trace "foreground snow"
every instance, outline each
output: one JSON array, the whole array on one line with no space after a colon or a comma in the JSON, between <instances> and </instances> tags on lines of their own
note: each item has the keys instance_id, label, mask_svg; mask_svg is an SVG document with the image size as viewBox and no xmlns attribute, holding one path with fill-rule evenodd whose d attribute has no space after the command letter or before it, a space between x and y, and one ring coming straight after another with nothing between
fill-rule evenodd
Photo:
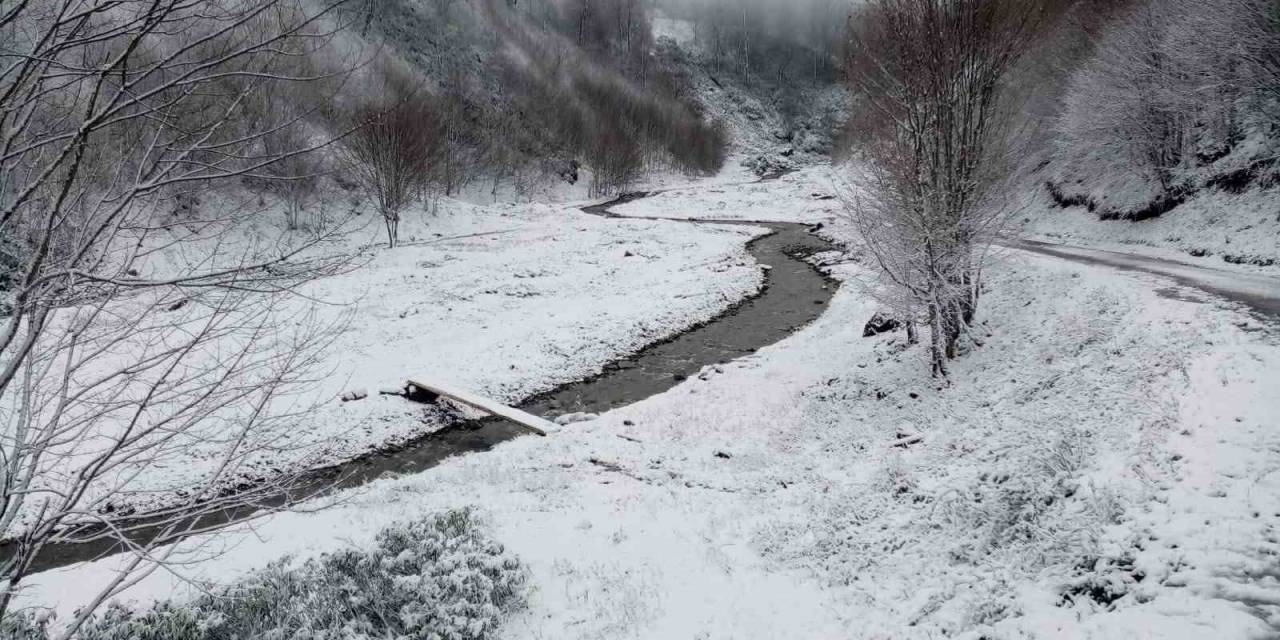
<instances>
[{"instance_id":1,"label":"foreground snow","mask_svg":"<svg viewBox=\"0 0 1280 640\"><path fill-rule=\"evenodd\" d=\"M953 384L941 387L926 377L923 353L894 337L861 339L861 323L875 310L855 265L836 267L846 283L823 318L784 341L656 396L545 438L521 438L487 453L456 458L417 476L385 480L345 494L325 511L268 516L240 535L210 539L184 574L226 581L284 554L310 555L350 544L363 546L385 524L468 504L481 510L495 534L532 569L532 605L504 628L508 638L834 638L987 637L1133 638L1263 637L1280 627L1280 588L1274 572L1280 511L1280 398L1274 376L1280 365L1276 334L1248 316L1190 292L1167 297L1163 283L1014 253L993 271L984 313L985 345L956 363ZM117 561L107 560L36 576L24 598L69 613ZM440 346L465 373L465 354L485 354L510 327ZM141 601L186 589L174 576L155 574L126 594ZM624 272L620 243L573 268L602 268L601 280ZM560 246L605 242L613 231L584 219ZM697 227L724 243L733 256L734 231ZM656 223L638 222L629 234L660 234ZM579 337L544 325L544 340ZM396 328L398 317L387 310L380 321ZM395 358L390 347L365 357ZM483 252L479 237L462 245Z\"/></svg>"}]
</instances>

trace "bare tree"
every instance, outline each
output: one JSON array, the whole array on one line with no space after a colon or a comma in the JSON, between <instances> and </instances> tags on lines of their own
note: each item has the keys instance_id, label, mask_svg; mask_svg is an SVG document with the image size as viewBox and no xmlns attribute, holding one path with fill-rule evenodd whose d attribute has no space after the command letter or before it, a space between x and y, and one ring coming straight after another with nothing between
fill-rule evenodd
<instances>
[{"instance_id":1,"label":"bare tree","mask_svg":"<svg viewBox=\"0 0 1280 640\"><path fill-rule=\"evenodd\" d=\"M113 538L134 555L58 637L70 637L95 607L171 558L169 544L196 525L192 515L210 513L277 489L271 480L246 494L227 493L251 461L287 444L280 439L302 403L280 400L305 382L328 335L280 296L309 278L340 268L341 260L321 257L316 246L333 235L323 231L305 241L237 242L238 222L255 212L235 210L210 214L174 207L174 202L223 182L271 178L268 166L318 150L325 142L263 152L265 137L299 124L295 118L248 118L246 106L264 86L312 82L318 79L291 66L296 55L313 55L328 43L327 8L291 8L286 24L270 18L286 0L159 0L155 2L50 0L0 6L0 235L10 239L16 268L8 282L0 325L0 533L10 551L0 560L0 620L13 613L13 599L45 548L87 536ZM129 539L127 513L143 506L165 507L151 523L161 532L143 543Z\"/></svg>"},{"instance_id":2,"label":"bare tree","mask_svg":"<svg viewBox=\"0 0 1280 640\"><path fill-rule=\"evenodd\" d=\"M1176 105L1178 89L1187 86L1180 78L1182 70L1170 57L1164 37L1170 21L1181 19L1164 3L1142 2L1104 31L1091 58L1073 75L1058 124L1058 153L1068 168L1105 167L1104 171L1122 174L1130 172L1154 185L1161 196L1173 188L1174 172L1184 160L1188 113Z\"/></svg>"},{"instance_id":3,"label":"bare tree","mask_svg":"<svg viewBox=\"0 0 1280 640\"><path fill-rule=\"evenodd\" d=\"M1055 187L1069 190L1075 182L1093 186L1089 197L1105 217L1142 217L1156 215L1180 202L1186 191L1196 188L1196 170L1229 155L1252 131L1271 136L1280 100L1280 14L1272 0L1142 0L1129 3L1099 28L1088 58L1072 74L1055 127L1055 149L1060 176Z\"/></svg>"},{"instance_id":4,"label":"bare tree","mask_svg":"<svg viewBox=\"0 0 1280 640\"><path fill-rule=\"evenodd\" d=\"M931 367L935 376L947 375L946 359L953 358L977 311L983 263L991 237L1002 215L992 199L1004 174L1008 139L1003 82L1045 14L1043 3L1020 0L871 0L850 21L850 40L846 71L865 108L857 116L861 159L854 176L858 192L849 200L849 212L864 246L882 270L899 310L922 313L931 333Z\"/></svg>"},{"instance_id":5,"label":"bare tree","mask_svg":"<svg viewBox=\"0 0 1280 640\"><path fill-rule=\"evenodd\" d=\"M474 156L480 146L479 141L474 140L475 128L469 113L469 80L460 69L452 69L442 84L440 94L434 98L435 112L433 119L438 130L433 132L438 139L427 141L427 148L434 151L436 168L434 177L446 195L452 195L465 186L475 176L477 160ZM426 103L417 106L420 110ZM507 141L494 141L500 144Z\"/></svg>"},{"instance_id":6,"label":"bare tree","mask_svg":"<svg viewBox=\"0 0 1280 640\"><path fill-rule=\"evenodd\" d=\"M278 196L283 204L287 229L297 230L307 227L323 229L327 222L315 219L304 223L303 213L308 209L317 190L327 157L320 153L290 153L295 150L307 148L314 139L324 139L330 105L346 87L347 73L325 73L323 69L334 62L313 56L314 43L303 34L285 38L273 47L281 65L286 65L293 76L309 78L304 82L262 82L245 100L245 119L276 125L263 127L260 141L263 157L276 159L262 169L262 173L269 177L258 181L265 190ZM291 1L276 3L263 19L267 31L287 31L288 27L306 19L301 6Z\"/></svg>"},{"instance_id":7,"label":"bare tree","mask_svg":"<svg viewBox=\"0 0 1280 640\"><path fill-rule=\"evenodd\" d=\"M402 212L425 187L431 178L432 160L439 150L442 128L437 112L428 101L427 94L413 87L404 76L392 72L386 79L390 104L367 104L357 107L353 116L354 131L344 142L343 147L350 167L359 182L376 202L386 227L389 246L394 247L398 241L398 226Z\"/></svg>"}]
</instances>

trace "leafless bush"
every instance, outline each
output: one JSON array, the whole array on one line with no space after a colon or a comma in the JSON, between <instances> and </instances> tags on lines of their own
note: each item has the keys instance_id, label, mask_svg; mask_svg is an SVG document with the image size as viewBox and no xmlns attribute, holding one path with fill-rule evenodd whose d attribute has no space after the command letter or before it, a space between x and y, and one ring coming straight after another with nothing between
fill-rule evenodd
<instances>
[{"instance_id":1,"label":"leafless bush","mask_svg":"<svg viewBox=\"0 0 1280 640\"><path fill-rule=\"evenodd\" d=\"M618 127L606 126L599 133L587 153L587 162L594 170L590 193L593 198L622 190L638 178L644 166L641 150L632 137Z\"/></svg>"},{"instance_id":2,"label":"leafless bush","mask_svg":"<svg viewBox=\"0 0 1280 640\"><path fill-rule=\"evenodd\" d=\"M442 91L433 100L436 108L439 132L439 139L432 144L436 156L434 180L446 195L452 195L472 181L479 173L485 149L510 144L508 140L497 139L494 131L482 131L476 126L479 118L473 118L478 100L472 97L468 78L457 69L453 69L443 84ZM490 117L490 121L503 119Z\"/></svg>"},{"instance_id":3,"label":"leafless bush","mask_svg":"<svg viewBox=\"0 0 1280 640\"><path fill-rule=\"evenodd\" d=\"M387 76L387 96L391 104L364 104L356 107L351 117L354 130L343 143L350 169L370 196L376 201L387 230L389 247L394 247L398 240L398 227L402 211L424 190L430 179L433 158L438 152L443 130L438 114L426 93L413 87L405 77L393 73Z\"/></svg>"},{"instance_id":4,"label":"leafless bush","mask_svg":"<svg viewBox=\"0 0 1280 640\"><path fill-rule=\"evenodd\" d=\"M280 296L307 279L341 268L342 260L319 257L314 248L334 233L324 229L305 242L235 243L238 223L250 212L232 210L175 221L166 205L175 193L248 178L268 178L267 166L314 151L326 141L264 151L264 137L278 127L247 117L245 107L264 86L313 80L290 74L286 46L305 56L327 46L331 33L321 25L328 8L298 9L281 0L167 0L151 3L88 3L77 0L9 3L0 12L0 234L13 249L11 285L0 330L0 532L10 549L0 561L0 620L44 549L86 534L116 540L134 555L59 635L69 637L95 607L174 556L176 546L158 550L196 525L192 517L256 499L222 492L255 456L270 455L304 403L278 401L308 381L319 350L331 335L302 312L290 312ZM153 522L159 534L143 543L129 540L120 507L164 494L173 498ZM271 11L291 7L285 23L267 19ZM175 480L161 468L187 470Z\"/></svg>"},{"instance_id":5,"label":"leafless bush","mask_svg":"<svg viewBox=\"0 0 1280 640\"><path fill-rule=\"evenodd\" d=\"M1166 193L1172 188L1175 169L1183 162L1188 114L1174 103L1177 87L1169 87L1169 80L1178 73L1161 37L1175 16L1169 6L1158 3L1142 3L1127 16L1115 22L1099 42L1094 55L1075 75L1067 95L1059 125L1059 152L1069 164L1099 164L1111 171L1134 171Z\"/></svg>"},{"instance_id":6,"label":"leafless bush","mask_svg":"<svg viewBox=\"0 0 1280 640\"><path fill-rule=\"evenodd\" d=\"M305 132L295 128L285 128L264 137L264 151L269 155L274 155L283 158L266 169L272 178L269 182L270 188L280 196L285 206L286 225L289 230L299 230L305 226L302 214L314 195L318 185L320 169L315 157L303 156L287 156L287 150L300 148L306 145Z\"/></svg>"},{"instance_id":7,"label":"leafless bush","mask_svg":"<svg viewBox=\"0 0 1280 640\"><path fill-rule=\"evenodd\" d=\"M327 157L319 153L291 154L289 150L307 148L313 139L324 138L326 130L343 126L325 118L327 107L344 88L348 77L345 61L322 58L305 37L289 37L275 46L276 56L272 66L298 81L261 83L245 99L246 119L257 123L264 157L277 159L263 168L262 177L254 180L264 189L277 195L284 203L287 228L297 230L306 226L321 229L326 225L320 220L303 221L303 215L316 191ZM275 7L259 20L263 32L277 31L304 18L300 6L290 3Z\"/></svg>"},{"instance_id":8,"label":"leafless bush","mask_svg":"<svg viewBox=\"0 0 1280 640\"><path fill-rule=\"evenodd\" d=\"M865 105L856 133L859 158L854 176L856 191L848 201L850 216L868 254L875 259L892 291L891 296L899 310L923 312L931 331L931 364L935 376L947 375L946 360L955 357L961 337L966 335L978 306L983 260L1003 212L994 199L1009 168L1008 102L1004 98L1004 79L1041 22L1045 8L1041 3L1018 0L872 0L852 20L846 72Z\"/></svg>"}]
</instances>

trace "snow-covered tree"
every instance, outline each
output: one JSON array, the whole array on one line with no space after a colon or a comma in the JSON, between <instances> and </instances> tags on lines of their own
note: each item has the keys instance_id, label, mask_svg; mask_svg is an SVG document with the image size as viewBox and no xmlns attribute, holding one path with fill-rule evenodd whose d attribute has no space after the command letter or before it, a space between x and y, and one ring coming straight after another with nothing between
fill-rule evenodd
<instances>
[{"instance_id":1,"label":"snow-covered tree","mask_svg":"<svg viewBox=\"0 0 1280 640\"><path fill-rule=\"evenodd\" d=\"M0 563L0 620L12 610L14 597L51 545L86 540L112 540L132 555L60 634L69 637L92 610L150 571L170 564L178 547L163 547L202 525L198 516L252 502L279 489L270 482L237 495L222 491L241 476L247 460L270 451L300 406L276 401L304 382L327 333L303 316L282 316L280 297L303 280L337 267L340 262L310 257L312 244L332 236L324 231L302 242L287 235L276 242L235 243L238 221L252 213L233 208L204 213L187 206L207 186L270 178L271 165L315 150L325 142L264 152L264 136L299 124L293 117L251 117L247 106L265 85L309 82L310 75L296 73L289 49L307 56L328 45L326 7L281 0L164 0L145 2L51 1L6 3L0 11L0 234L13 250L0 321ZM181 496L148 519L149 535L134 537L129 505L155 492ZM174 478L159 470L175 467L175 460L205 462ZM275 21L275 11L288 5L289 21Z\"/></svg>"},{"instance_id":2,"label":"snow-covered tree","mask_svg":"<svg viewBox=\"0 0 1280 640\"><path fill-rule=\"evenodd\" d=\"M1167 4L1145 1L1109 27L1098 43L1094 55L1075 73L1065 99L1058 125L1058 153L1068 166L1091 165L1115 172L1133 172L1159 188L1159 193L1169 193L1175 170L1183 160L1188 113L1180 107L1177 89L1186 85L1181 80L1182 69L1171 56L1164 37L1175 12Z\"/></svg>"},{"instance_id":3,"label":"snow-covered tree","mask_svg":"<svg viewBox=\"0 0 1280 640\"><path fill-rule=\"evenodd\" d=\"M1194 171L1229 154L1250 132L1271 128L1280 107L1280 10L1272 0L1144 0L1133 3L1103 25L1090 55L1072 75L1057 119L1055 149L1059 167L1058 182L1067 189L1080 182L1102 204L1106 216L1135 217L1160 211L1146 204L1173 200L1195 186Z\"/></svg>"},{"instance_id":4,"label":"snow-covered tree","mask_svg":"<svg viewBox=\"0 0 1280 640\"><path fill-rule=\"evenodd\" d=\"M852 20L846 71L863 105L855 123L859 159L854 168L855 192L849 201L850 216L868 253L873 256L891 287L899 309L921 313L931 332L930 358L933 375L946 376L946 360L955 356L962 337L966 336L977 309L983 262L992 236L1001 220L1001 209L992 199L1008 171L1007 104L1003 83L1044 17L1044 4L1022 0L870 0Z\"/></svg>"}]
</instances>

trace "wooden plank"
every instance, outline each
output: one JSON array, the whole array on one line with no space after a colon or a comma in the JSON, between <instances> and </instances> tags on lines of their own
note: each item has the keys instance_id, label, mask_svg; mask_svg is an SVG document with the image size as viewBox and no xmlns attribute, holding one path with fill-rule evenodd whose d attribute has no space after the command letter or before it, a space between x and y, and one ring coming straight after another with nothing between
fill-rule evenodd
<instances>
[{"instance_id":1,"label":"wooden plank","mask_svg":"<svg viewBox=\"0 0 1280 640\"><path fill-rule=\"evenodd\" d=\"M466 405L512 421L544 437L557 429L556 425L549 421L466 390L443 383L425 380L421 377L407 380L409 385L430 393L449 398Z\"/></svg>"},{"instance_id":2,"label":"wooden plank","mask_svg":"<svg viewBox=\"0 0 1280 640\"><path fill-rule=\"evenodd\" d=\"M923 441L923 436L919 434L898 434L902 436L890 443L889 447L900 447L905 448L911 445L919 443Z\"/></svg>"}]
</instances>

